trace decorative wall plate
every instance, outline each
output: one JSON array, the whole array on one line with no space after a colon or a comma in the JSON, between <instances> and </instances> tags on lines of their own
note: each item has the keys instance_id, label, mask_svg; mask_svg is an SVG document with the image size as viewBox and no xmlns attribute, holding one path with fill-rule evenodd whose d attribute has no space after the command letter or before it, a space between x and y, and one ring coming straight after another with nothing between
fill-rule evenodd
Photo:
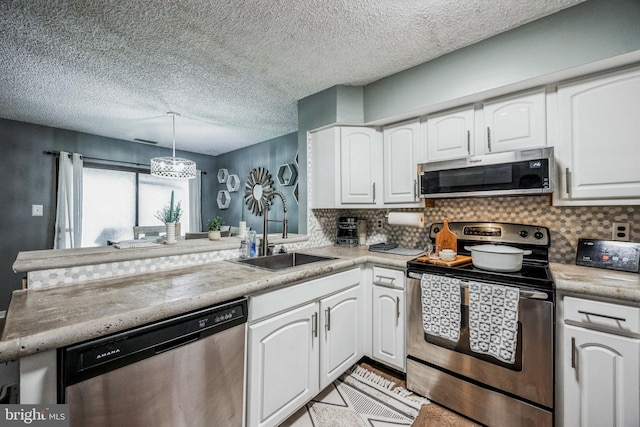
<instances>
[{"instance_id":1,"label":"decorative wall plate","mask_svg":"<svg viewBox=\"0 0 640 427\"><path fill-rule=\"evenodd\" d=\"M245 203L254 215L261 215L268 202L273 195L274 190L273 185L274 183L271 175L268 170L262 167L258 167L251 171L247 179L245 186Z\"/></svg>"}]
</instances>

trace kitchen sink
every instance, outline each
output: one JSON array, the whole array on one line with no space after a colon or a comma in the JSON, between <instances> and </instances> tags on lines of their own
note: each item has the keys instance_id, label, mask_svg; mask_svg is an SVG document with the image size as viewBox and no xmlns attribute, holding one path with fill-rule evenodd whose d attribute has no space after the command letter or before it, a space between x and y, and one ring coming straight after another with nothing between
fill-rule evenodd
<instances>
[{"instance_id":1,"label":"kitchen sink","mask_svg":"<svg viewBox=\"0 0 640 427\"><path fill-rule=\"evenodd\" d=\"M275 271L302 265L329 260L335 259L337 258L298 253L288 253L286 254L281 254L238 260L236 262L254 267Z\"/></svg>"}]
</instances>

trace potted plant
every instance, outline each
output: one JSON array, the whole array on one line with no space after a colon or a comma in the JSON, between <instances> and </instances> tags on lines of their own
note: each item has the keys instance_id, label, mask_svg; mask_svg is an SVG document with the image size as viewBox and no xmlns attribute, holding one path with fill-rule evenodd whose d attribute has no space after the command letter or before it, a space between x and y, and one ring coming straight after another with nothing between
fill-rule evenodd
<instances>
[{"instance_id":1,"label":"potted plant","mask_svg":"<svg viewBox=\"0 0 640 427\"><path fill-rule=\"evenodd\" d=\"M183 212L181 208L181 201L174 205L174 192L172 189L170 203L164 206L161 210L157 211L155 217L166 224L166 238L165 243L169 244L173 244L177 242L176 238L180 233L179 228L179 220Z\"/></svg>"},{"instance_id":2,"label":"potted plant","mask_svg":"<svg viewBox=\"0 0 640 427\"><path fill-rule=\"evenodd\" d=\"M214 219L209 221L208 226L209 232L207 237L211 240L218 240L222 237L221 236L220 230L222 225L222 219L220 216L216 216Z\"/></svg>"}]
</instances>

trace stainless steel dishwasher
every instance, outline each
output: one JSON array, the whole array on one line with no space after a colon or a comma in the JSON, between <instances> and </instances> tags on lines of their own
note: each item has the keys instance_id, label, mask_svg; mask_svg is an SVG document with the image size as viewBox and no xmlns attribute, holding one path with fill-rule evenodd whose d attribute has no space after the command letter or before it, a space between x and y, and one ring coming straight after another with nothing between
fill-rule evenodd
<instances>
[{"instance_id":1,"label":"stainless steel dishwasher","mask_svg":"<svg viewBox=\"0 0 640 427\"><path fill-rule=\"evenodd\" d=\"M242 298L219 305L61 349L58 354L60 370L59 402L69 404L71 427L148 427L173 427L242 426L243 418L245 338L247 314L247 300Z\"/></svg>"}]
</instances>

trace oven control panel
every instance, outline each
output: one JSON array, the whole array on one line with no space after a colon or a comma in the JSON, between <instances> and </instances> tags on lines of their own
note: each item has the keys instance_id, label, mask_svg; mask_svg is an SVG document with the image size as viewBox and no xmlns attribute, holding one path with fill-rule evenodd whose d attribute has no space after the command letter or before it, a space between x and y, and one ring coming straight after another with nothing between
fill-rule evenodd
<instances>
[{"instance_id":1,"label":"oven control panel","mask_svg":"<svg viewBox=\"0 0 640 427\"><path fill-rule=\"evenodd\" d=\"M532 225L505 223L456 222L449 222L449 228L456 236L458 240L510 244L520 244L546 247L550 247L550 233L547 227ZM430 230L430 238L433 240L436 234L441 231L443 227L443 223L433 223Z\"/></svg>"},{"instance_id":2,"label":"oven control panel","mask_svg":"<svg viewBox=\"0 0 640 427\"><path fill-rule=\"evenodd\" d=\"M576 260L577 265L638 273L640 270L640 243L634 243L593 239L579 239Z\"/></svg>"}]
</instances>

